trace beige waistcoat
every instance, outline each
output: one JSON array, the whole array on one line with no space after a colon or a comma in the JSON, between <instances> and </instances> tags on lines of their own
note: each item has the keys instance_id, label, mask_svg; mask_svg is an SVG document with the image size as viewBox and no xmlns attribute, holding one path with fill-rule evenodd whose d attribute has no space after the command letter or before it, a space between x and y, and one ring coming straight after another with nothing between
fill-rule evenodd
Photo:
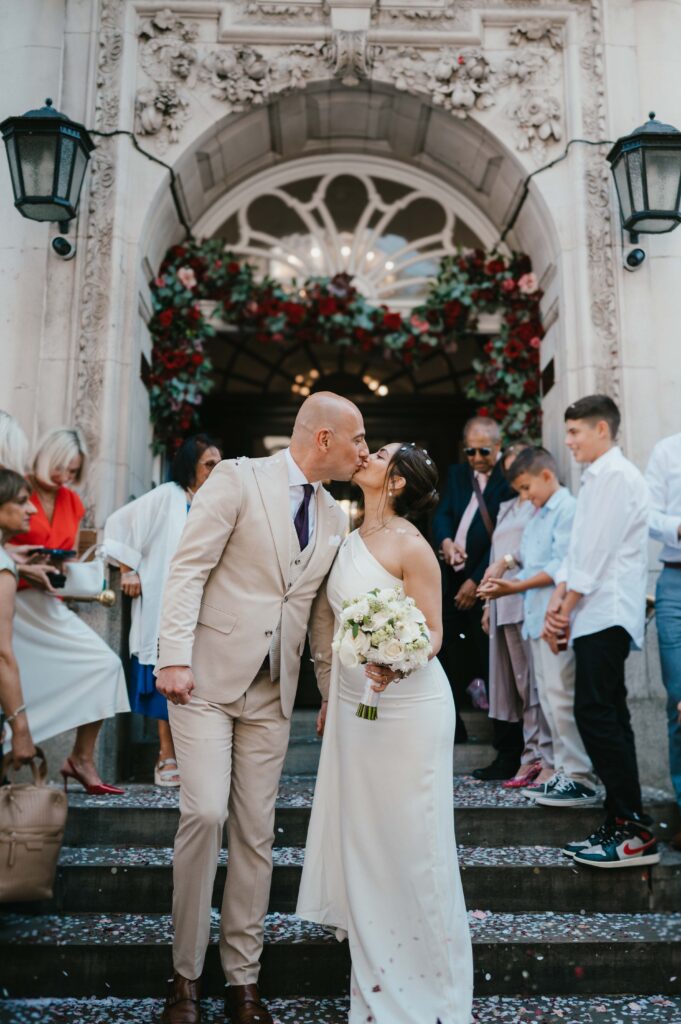
<instances>
[{"instance_id":1,"label":"beige waistcoat","mask_svg":"<svg viewBox=\"0 0 681 1024\"><path fill-rule=\"evenodd\" d=\"M229 703L241 696L252 682L279 632L281 640L278 673L283 714L289 716L293 707L302 652L308 631L321 694L328 694L333 617L323 586L346 528L346 515L323 486L316 490L316 525L313 540L301 555L290 513L288 470L283 453L263 460L225 460L215 469L194 500L177 552L172 560L163 600L157 669L172 665L192 665L198 695L209 701Z\"/></svg>"}]
</instances>

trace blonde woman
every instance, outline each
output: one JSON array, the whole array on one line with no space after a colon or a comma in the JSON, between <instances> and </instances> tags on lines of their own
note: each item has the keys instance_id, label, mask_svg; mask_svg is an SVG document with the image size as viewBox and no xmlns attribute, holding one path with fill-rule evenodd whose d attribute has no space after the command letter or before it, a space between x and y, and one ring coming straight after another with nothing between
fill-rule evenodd
<instances>
[{"instance_id":1,"label":"blonde woman","mask_svg":"<svg viewBox=\"0 0 681 1024\"><path fill-rule=\"evenodd\" d=\"M90 795L99 795L124 792L101 781L94 762L95 743L104 719L130 710L121 661L104 641L58 598L58 592L39 590L22 580L18 591L14 636L15 655L20 668L30 728L34 741L38 742L73 728L77 728L75 744L60 770L66 787L69 777L77 780ZM49 432L38 445L30 477L34 489L30 500L37 510L27 532L14 538L11 543L26 546L77 551L79 530L85 508L72 486L81 482L86 468L88 451L78 429L58 428Z\"/></svg>"}]
</instances>

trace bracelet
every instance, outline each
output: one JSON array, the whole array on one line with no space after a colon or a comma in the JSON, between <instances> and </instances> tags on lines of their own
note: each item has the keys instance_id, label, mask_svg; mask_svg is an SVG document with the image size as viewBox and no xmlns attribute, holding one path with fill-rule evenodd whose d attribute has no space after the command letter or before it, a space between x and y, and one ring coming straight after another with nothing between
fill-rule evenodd
<instances>
[{"instance_id":1,"label":"bracelet","mask_svg":"<svg viewBox=\"0 0 681 1024\"><path fill-rule=\"evenodd\" d=\"M505 563L508 570L513 570L516 565L516 561L513 555L508 553L503 556L503 560Z\"/></svg>"},{"instance_id":2,"label":"bracelet","mask_svg":"<svg viewBox=\"0 0 681 1024\"><path fill-rule=\"evenodd\" d=\"M11 725L14 720L22 713L26 711L26 706L27 705L23 704L15 710L11 715L6 717L5 722Z\"/></svg>"},{"instance_id":3,"label":"bracelet","mask_svg":"<svg viewBox=\"0 0 681 1024\"><path fill-rule=\"evenodd\" d=\"M121 581L125 581L130 580L134 576L139 577L138 571L132 570L121 574Z\"/></svg>"}]
</instances>

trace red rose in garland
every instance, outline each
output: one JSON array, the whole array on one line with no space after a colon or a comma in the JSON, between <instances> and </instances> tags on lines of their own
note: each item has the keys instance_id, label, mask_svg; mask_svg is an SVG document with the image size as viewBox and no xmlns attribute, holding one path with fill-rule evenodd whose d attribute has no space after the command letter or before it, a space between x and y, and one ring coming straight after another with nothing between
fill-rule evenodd
<instances>
[{"instance_id":1,"label":"red rose in garland","mask_svg":"<svg viewBox=\"0 0 681 1024\"><path fill-rule=\"evenodd\" d=\"M216 331L198 304L206 299L216 302L216 314L238 329L249 332L254 344L320 343L350 347L365 352L379 349L409 365L438 350L457 351L458 335L475 330L475 316L481 312L500 314L500 329L484 345L484 358L474 361L475 376L468 389L468 395L502 422L506 436L539 436L540 417L538 367L542 331L539 307L541 292L527 256L473 251L445 258L424 302L404 317L400 312L372 305L358 292L348 274L305 282L299 297L294 298L273 280L255 281L252 266L227 253L221 240L172 247L151 285L154 313L149 325L153 340L151 372L149 378L151 412L157 449L166 447L179 430L199 428L198 411L204 396L213 387L212 367L203 347Z\"/></svg>"}]
</instances>

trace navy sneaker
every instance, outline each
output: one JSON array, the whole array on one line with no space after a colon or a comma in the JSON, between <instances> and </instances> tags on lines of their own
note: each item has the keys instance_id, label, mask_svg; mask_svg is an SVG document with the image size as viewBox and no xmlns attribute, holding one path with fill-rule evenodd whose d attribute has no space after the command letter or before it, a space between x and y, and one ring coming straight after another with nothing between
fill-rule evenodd
<instances>
[{"instance_id":1,"label":"navy sneaker","mask_svg":"<svg viewBox=\"0 0 681 1024\"><path fill-rule=\"evenodd\" d=\"M562 849L562 853L569 857L574 858L576 854L588 851L591 847L595 847L600 845L603 835L608 833L611 827L611 823L605 822L593 833L581 841L572 841L567 843Z\"/></svg>"},{"instance_id":2,"label":"navy sneaker","mask_svg":"<svg viewBox=\"0 0 681 1024\"><path fill-rule=\"evenodd\" d=\"M596 803L599 798L597 791L593 788L571 779L562 777L544 793L539 793L533 796L535 803L544 806L573 807L582 806L588 806Z\"/></svg>"},{"instance_id":3,"label":"navy sneaker","mask_svg":"<svg viewBox=\"0 0 681 1024\"><path fill-rule=\"evenodd\" d=\"M657 838L648 828L638 823L617 818L614 823L602 830L599 842L579 851L573 855L574 862L600 868L618 868L634 866L638 867L657 864L660 860Z\"/></svg>"}]
</instances>

